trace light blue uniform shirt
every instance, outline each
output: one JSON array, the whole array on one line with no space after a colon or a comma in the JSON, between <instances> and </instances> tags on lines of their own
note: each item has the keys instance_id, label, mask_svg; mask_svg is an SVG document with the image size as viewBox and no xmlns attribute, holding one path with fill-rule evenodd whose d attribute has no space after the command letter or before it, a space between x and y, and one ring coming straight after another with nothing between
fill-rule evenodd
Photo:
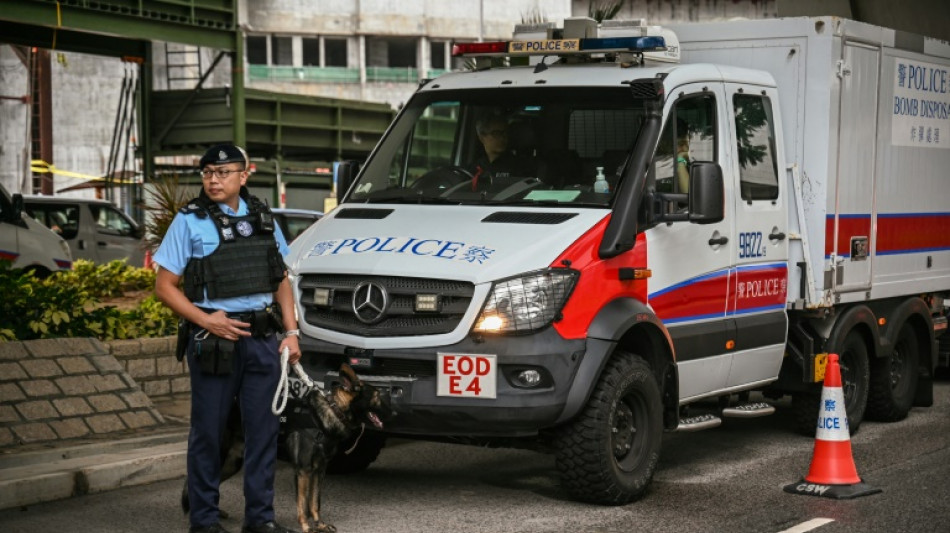
<instances>
[{"instance_id":1,"label":"light blue uniform shirt","mask_svg":"<svg viewBox=\"0 0 950 533\"><path fill-rule=\"evenodd\" d=\"M220 243L220 238L217 228L209 215L201 219L195 213L184 214L179 212L174 218L153 260L162 267L176 275L181 276L190 259L208 256L215 251ZM240 312L262 309L272 303L274 293L260 293L243 296L210 300L205 293L201 302L193 302L199 307L223 310L227 312ZM237 213L225 204L218 204L222 211L229 216L244 216L248 214L247 203L240 197ZM280 227L275 223L274 235L278 244L279 253L285 257L290 252Z\"/></svg>"}]
</instances>

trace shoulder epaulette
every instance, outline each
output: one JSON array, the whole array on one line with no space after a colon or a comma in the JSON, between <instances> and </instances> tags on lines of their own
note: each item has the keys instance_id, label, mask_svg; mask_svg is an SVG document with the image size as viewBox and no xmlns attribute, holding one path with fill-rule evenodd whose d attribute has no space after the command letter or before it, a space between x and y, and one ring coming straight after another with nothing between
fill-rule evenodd
<instances>
[{"instance_id":1,"label":"shoulder epaulette","mask_svg":"<svg viewBox=\"0 0 950 533\"><path fill-rule=\"evenodd\" d=\"M194 214L200 218L204 218L208 216L207 209L196 199L191 201L190 201L179 210L180 213L185 214Z\"/></svg>"}]
</instances>

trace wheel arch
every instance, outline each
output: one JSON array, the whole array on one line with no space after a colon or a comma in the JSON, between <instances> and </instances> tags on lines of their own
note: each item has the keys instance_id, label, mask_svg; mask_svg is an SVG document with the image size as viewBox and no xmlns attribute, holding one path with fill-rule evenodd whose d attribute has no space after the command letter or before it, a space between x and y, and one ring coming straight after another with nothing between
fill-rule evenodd
<instances>
[{"instance_id":1,"label":"wheel arch","mask_svg":"<svg viewBox=\"0 0 950 533\"><path fill-rule=\"evenodd\" d=\"M858 305L848 309L841 314L835 322L825 344L825 349L830 353L837 353L840 349L849 333L853 330L858 332L862 336L869 351L869 359L878 357L881 340L874 313L870 308L864 305Z\"/></svg>"},{"instance_id":2,"label":"wheel arch","mask_svg":"<svg viewBox=\"0 0 950 533\"><path fill-rule=\"evenodd\" d=\"M626 298L614 300L607 304L597 313L588 329L588 350L572 384L567 403L558 423L564 422L577 414L588 400L608 361L618 349L640 356L648 363L660 388L664 407L664 426L670 429L675 428L678 421L678 376L671 337L663 323L647 305L635 299Z\"/></svg>"}]
</instances>

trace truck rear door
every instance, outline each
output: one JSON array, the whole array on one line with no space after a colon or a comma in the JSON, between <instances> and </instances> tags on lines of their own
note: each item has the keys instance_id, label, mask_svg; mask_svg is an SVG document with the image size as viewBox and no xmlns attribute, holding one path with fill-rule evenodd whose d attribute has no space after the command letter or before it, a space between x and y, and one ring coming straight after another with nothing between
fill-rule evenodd
<instances>
[{"instance_id":1,"label":"truck rear door","mask_svg":"<svg viewBox=\"0 0 950 533\"><path fill-rule=\"evenodd\" d=\"M844 58L840 68L841 82L836 179L835 204L827 207L829 215L826 226L826 246L834 244L834 248L825 252L834 254L836 261L835 289L837 293L870 290L871 251L875 244L872 237L872 213L875 182L879 65L880 52L878 48L862 44L849 42L844 45Z\"/></svg>"}]
</instances>

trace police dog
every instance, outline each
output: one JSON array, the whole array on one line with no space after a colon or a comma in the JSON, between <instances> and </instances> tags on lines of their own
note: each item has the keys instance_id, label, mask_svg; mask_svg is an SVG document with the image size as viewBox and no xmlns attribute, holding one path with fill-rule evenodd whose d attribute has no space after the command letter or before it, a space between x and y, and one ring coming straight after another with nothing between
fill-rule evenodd
<instances>
[{"instance_id":1,"label":"police dog","mask_svg":"<svg viewBox=\"0 0 950 533\"><path fill-rule=\"evenodd\" d=\"M343 362L339 372L340 383L326 393L317 388L309 389L302 400L314 424L287 428L287 434L283 444L287 458L294 468L295 480L297 519L303 532L334 533L336 528L320 519L322 485L330 462L345 443L355 447L367 424L378 430L383 429L383 421L392 416L393 412L387 399L371 384L362 382L350 366ZM228 422L221 448L222 467L221 482L237 473L243 466L244 441L239 408L235 401ZM181 501L183 510L186 514L189 509L186 478ZM223 511L219 511L222 517L228 516Z\"/></svg>"},{"instance_id":2,"label":"police dog","mask_svg":"<svg viewBox=\"0 0 950 533\"><path fill-rule=\"evenodd\" d=\"M333 533L337 528L321 520L320 515L323 482L330 462L337 454L343 443L348 443L360 437L367 424L378 430L383 429L383 420L392 416L393 412L387 399L372 385L361 381L350 366L344 363L340 367L340 383L327 394L317 389L307 391L304 401L315 422L314 426L290 428L284 445L295 472L297 518L303 532Z\"/></svg>"}]
</instances>

